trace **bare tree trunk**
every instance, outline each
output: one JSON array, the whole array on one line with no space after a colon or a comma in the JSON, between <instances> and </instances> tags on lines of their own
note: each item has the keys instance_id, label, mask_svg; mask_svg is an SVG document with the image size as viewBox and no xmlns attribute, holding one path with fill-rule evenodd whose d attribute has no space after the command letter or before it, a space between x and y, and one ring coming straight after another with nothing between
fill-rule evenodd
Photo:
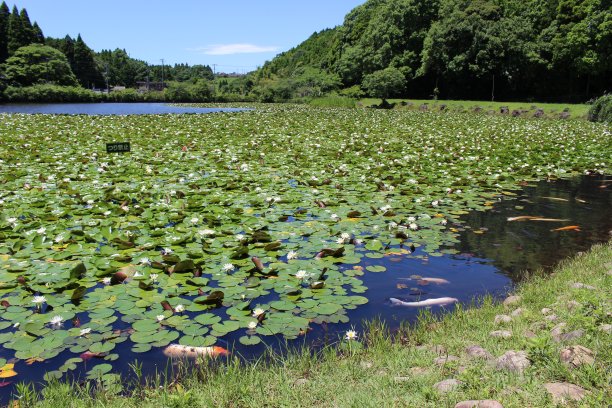
<instances>
[{"instance_id":1,"label":"bare tree trunk","mask_svg":"<svg viewBox=\"0 0 612 408\"><path fill-rule=\"evenodd\" d=\"M492 103L494 100L495 84L495 74L493 74L492 79L492 83L491 98Z\"/></svg>"}]
</instances>

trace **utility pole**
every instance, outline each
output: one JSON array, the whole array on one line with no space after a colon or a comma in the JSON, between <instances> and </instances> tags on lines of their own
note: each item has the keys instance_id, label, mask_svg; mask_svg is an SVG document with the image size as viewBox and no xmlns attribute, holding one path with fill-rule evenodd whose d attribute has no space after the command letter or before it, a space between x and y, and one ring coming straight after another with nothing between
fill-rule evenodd
<instances>
[{"instance_id":1,"label":"utility pole","mask_svg":"<svg viewBox=\"0 0 612 408\"><path fill-rule=\"evenodd\" d=\"M164 60L163 58L161 59L162 67L161 79L162 85L162 92L164 88Z\"/></svg>"},{"instance_id":2,"label":"utility pole","mask_svg":"<svg viewBox=\"0 0 612 408\"><path fill-rule=\"evenodd\" d=\"M215 76L216 72L216 68L218 64L211 64L213 67L213 77Z\"/></svg>"}]
</instances>

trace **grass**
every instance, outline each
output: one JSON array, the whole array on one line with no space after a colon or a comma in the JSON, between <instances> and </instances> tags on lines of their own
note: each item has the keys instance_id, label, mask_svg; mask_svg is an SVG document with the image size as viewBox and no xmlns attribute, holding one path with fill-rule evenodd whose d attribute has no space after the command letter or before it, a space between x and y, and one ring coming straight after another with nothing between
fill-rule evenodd
<instances>
[{"instance_id":1,"label":"grass","mask_svg":"<svg viewBox=\"0 0 612 408\"><path fill-rule=\"evenodd\" d=\"M520 110L525 110L530 111L524 115L531 116L535 113L536 107L544 110L545 116L557 116L567 108L571 118L582 118L586 119L590 105L584 104L566 104L550 103L528 102L502 102L480 101L446 100L438 100L388 99L388 102L397 104L396 108L407 109L417 109L424 104L428 104L429 110L439 110L441 105L446 105L446 109L453 111L458 111L462 110L473 111L476 107L480 107L483 112L493 111L498 114L502 106L508 107L509 111ZM381 103L381 99L369 98L360 100L361 106L368 106ZM405 102L412 105L400 106L401 102Z\"/></svg>"},{"instance_id":2,"label":"grass","mask_svg":"<svg viewBox=\"0 0 612 408\"><path fill-rule=\"evenodd\" d=\"M339 96L328 96L319 98L312 99L309 103L309 105L317 107L341 107L352 108L356 106L356 101L355 99Z\"/></svg>"},{"instance_id":3,"label":"grass","mask_svg":"<svg viewBox=\"0 0 612 408\"><path fill-rule=\"evenodd\" d=\"M536 275L517 289L521 299L518 304L508 307L485 298L480 308L459 308L439 320L424 313L416 326L391 333L383 323L372 323L366 333L359 333L360 344L343 342L312 356L308 351L290 353L287 357L274 357L246 365L234 359L227 364L203 364L194 370L182 370L175 381L163 383L158 378L125 394L118 393L118 387L100 383L85 387L63 383L53 383L45 387L40 395L24 385L19 388L21 406L32 405L43 407L71 406L122 407L179 407L212 406L234 407L289 406L295 407L326 406L384 407L391 406L422 407L452 407L459 401L471 399L496 399L506 407L540 407L555 406L543 387L543 383L567 381L587 389L591 393L580 402L581 406L604 406L612 397L609 386L611 355L609 344L610 335L601 330L601 325L610 323L610 292L612 276L612 242L594 247L590 252L562 262L550 277ZM528 350L532 365L521 375L499 370L484 360L470 360L465 353L466 347L476 344L481 346L497 357L510 350ZM559 361L559 353L562 348L579 343L595 352L595 364L571 370ZM566 332L583 328L585 335L573 341L557 343L552 340L550 330L561 321L567 323ZM460 388L448 394L440 394L432 387L436 382L453 377L464 382ZM503 326L494 323L495 315L508 314L519 307L525 310L522 314ZM432 362L438 355L455 355L460 359L438 366ZM489 333L500 328L513 331L510 339L492 338ZM546 320L541 312L541 308L551 308L558 320L554 322ZM594 290L572 288L574 281L594 286ZM525 337L526 331L532 331L536 337L530 340ZM581 303L572 309L567 305L570 300Z\"/></svg>"}]
</instances>

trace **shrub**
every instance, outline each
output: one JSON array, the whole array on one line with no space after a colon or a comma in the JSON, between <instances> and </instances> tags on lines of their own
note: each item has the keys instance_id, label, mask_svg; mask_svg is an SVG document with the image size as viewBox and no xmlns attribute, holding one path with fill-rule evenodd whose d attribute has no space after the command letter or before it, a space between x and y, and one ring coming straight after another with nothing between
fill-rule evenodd
<instances>
[{"instance_id":1,"label":"shrub","mask_svg":"<svg viewBox=\"0 0 612 408\"><path fill-rule=\"evenodd\" d=\"M339 96L332 95L328 96L311 100L309 103L311 106L320 107L348 107L352 108L356 106L356 101L350 98Z\"/></svg>"},{"instance_id":2,"label":"shrub","mask_svg":"<svg viewBox=\"0 0 612 408\"><path fill-rule=\"evenodd\" d=\"M63 86L48 84L41 84L25 87L15 87L11 86L7 87L4 93L5 101L12 102L41 103L64 102L94 102L103 100L104 95L96 93L90 90L79 87Z\"/></svg>"},{"instance_id":3,"label":"shrub","mask_svg":"<svg viewBox=\"0 0 612 408\"><path fill-rule=\"evenodd\" d=\"M590 121L597 122L612 123L612 94L607 94L599 98L594 102L589 111L588 116Z\"/></svg>"}]
</instances>

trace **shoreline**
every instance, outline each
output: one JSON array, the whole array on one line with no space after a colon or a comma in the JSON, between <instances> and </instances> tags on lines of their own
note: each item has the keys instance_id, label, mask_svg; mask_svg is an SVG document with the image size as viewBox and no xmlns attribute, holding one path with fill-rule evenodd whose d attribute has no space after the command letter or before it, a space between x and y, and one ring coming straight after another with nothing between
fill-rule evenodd
<instances>
[{"instance_id":1,"label":"shoreline","mask_svg":"<svg viewBox=\"0 0 612 408\"><path fill-rule=\"evenodd\" d=\"M344 340L314 356L306 350L245 365L231 358L227 364L203 364L187 373L184 369L177 378L164 384L152 377L146 384L123 394L116 385L100 383L88 388L57 382L49 384L37 395L30 389L29 395L22 395L21 401L40 406L245 406L362 406L453 407L461 401L495 400L504 407L535 406L541 407L556 406L558 398L572 399L569 394L552 397L556 390L576 392L574 404L582 406L602 406L611 399L607 369L612 361L609 346L611 317L609 301L612 278L612 241L560 262L548 278L538 274L516 288L516 296L511 296L501 303L495 303L487 296L479 309L460 307L438 319L425 311L414 327L390 333L384 323L371 322L366 333L357 333L357 340Z\"/></svg>"}]
</instances>

